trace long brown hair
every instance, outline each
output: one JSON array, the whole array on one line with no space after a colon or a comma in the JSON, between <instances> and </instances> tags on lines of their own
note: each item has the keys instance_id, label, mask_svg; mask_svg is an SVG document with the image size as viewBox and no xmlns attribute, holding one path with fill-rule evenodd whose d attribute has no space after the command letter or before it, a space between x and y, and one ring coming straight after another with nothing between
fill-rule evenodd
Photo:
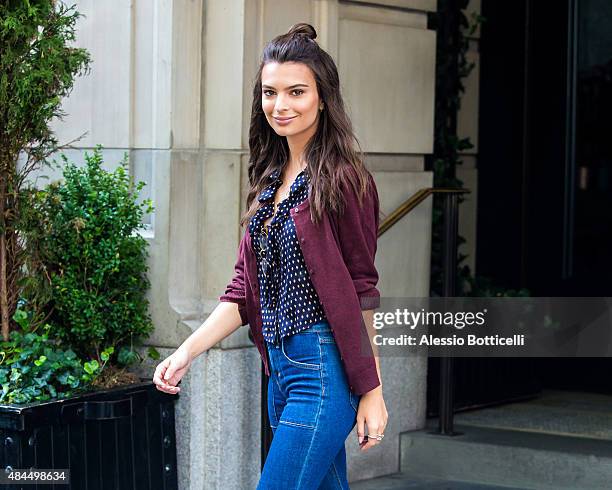
<instances>
[{"instance_id":1,"label":"long brown hair","mask_svg":"<svg viewBox=\"0 0 612 490\"><path fill-rule=\"evenodd\" d=\"M360 206L368 184L368 171L365 167L359 142L355 136L341 96L339 78L337 68L331 56L314 41L317 35L315 30L310 24L300 23L292 26L287 33L278 36L268 43L264 49L253 90L253 97L249 137L250 154L248 172L250 186L247 198L247 211L241 219L241 225L247 222L256 213L260 203L256 198L267 184L269 175L286 164L290 153L286 138L278 135L269 124L262 108L262 83L261 78L263 67L270 62L300 62L308 66L313 72L320 100L324 105L315 133L304 148L304 157L312 186L309 198L312 222L318 223L324 211L344 212L343 187L350 184L358 196Z\"/></svg>"}]
</instances>

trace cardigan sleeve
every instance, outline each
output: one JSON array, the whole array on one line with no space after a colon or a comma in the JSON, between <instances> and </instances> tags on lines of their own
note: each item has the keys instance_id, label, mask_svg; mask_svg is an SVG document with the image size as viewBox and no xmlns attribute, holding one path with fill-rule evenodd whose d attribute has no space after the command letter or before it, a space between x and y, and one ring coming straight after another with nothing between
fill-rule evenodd
<instances>
[{"instance_id":1,"label":"cardigan sleeve","mask_svg":"<svg viewBox=\"0 0 612 490\"><path fill-rule=\"evenodd\" d=\"M339 243L344 260L353 282L362 310L374 309L380 307L380 293L376 286L379 278L375 263L379 222L379 198L375 182L372 176L368 171L368 188L363 197L362 205L360 209L357 193L350 185L344 187L345 209L343 215L336 218Z\"/></svg>"},{"instance_id":2,"label":"cardigan sleeve","mask_svg":"<svg viewBox=\"0 0 612 490\"><path fill-rule=\"evenodd\" d=\"M237 304L241 319L241 325L249 324L248 319L246 306L245 283L245 276L244 259L246 244L246 233L244 233L239 245L237 260L234 267L234 275L230 282L226 287L224 294L219 297L220 302L233 302Z\"/></svg>"}]
</instances>

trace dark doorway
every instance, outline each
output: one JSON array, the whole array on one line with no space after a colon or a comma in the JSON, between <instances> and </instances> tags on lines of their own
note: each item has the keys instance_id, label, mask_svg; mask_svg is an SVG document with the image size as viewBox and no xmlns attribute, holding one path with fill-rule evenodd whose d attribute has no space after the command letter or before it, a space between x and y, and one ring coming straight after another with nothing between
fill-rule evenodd
<instances>
[{"instance_id":1,"label":"dark doorway","mask_svg":"<svg viewBox=\"0 0 612 490\"><path fill-rule=\"evenodd\" d=\"M477 271L508 287L526 287L536 296L612 296L612 253L612 121L612 3L607 0L559 0L554 4L533 0L506 2L483 0L482 11L487 20L482 28L481 54L479 159L478 163L479 191Z\"/></svg>"},{"instance_id":2,"label":"dark doorway","mask_svg":"<svg viewBox=\"0 0 612 490\"><path fill-rule=\"evenodd\" d=\"M571 269L577 292L582 291L582 295L612 296L612 285L610 279L612 267L612 179L612 4L609 0L580 0L577 13L576 120L575 166L576 170L575 190L576 194L573 261Z\"/></svg>"},{"instance_id":3,"label":"dark doorway","mask_svg":"<svg viewBox=\"0 0 612 490\"><path fill-rule=\"evenodd\" d=\"M477 243L476 272L507 288L528 288L533 296L612 296L612 142L612 2L605 0L512 1L482 0L482 14L486 20L481 29L480 54L480 73ZM544 388L612 393L612 360L607 358L472 359L460 358L455 361L456 409L464 409L504 402L534 395ZM437 363L430 363L428 413L433 416L437 411Z\"/></svg>"},{"instance_id":4,"label":"dark doorway","mask_svg":"<svg viewBox=\"0 0 612 490\"><path fill-rule=\"evenodd\" d=\"M479 179L477 272L509 288L527 287L534 296L612 296L612 255L612 175L612 3L606 0L560 0L554 3L535 0L500 1L482 0L482 14L486 18L481 37L480 122L478 170ZM541 387L612 393L611 360L607 358L547 358L538 360L530 378L507 385L516 393L516 383L522 384L522 393L533 391L534 382ZM519 365L530 364L535 360L518 360Z\"/></svg>"}]
</instances>

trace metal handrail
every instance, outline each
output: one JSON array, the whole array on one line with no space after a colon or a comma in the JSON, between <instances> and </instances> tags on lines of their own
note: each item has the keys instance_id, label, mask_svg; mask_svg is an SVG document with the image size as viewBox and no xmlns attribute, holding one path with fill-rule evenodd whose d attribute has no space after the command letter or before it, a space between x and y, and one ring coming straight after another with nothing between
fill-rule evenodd
<instances>
[{"instance_id":1,"label":"metal handrail","mask_svg":"<svg viewBox=\"0 0 612 490\"><path fill-rule=\"evenodd\" d=\"M469 189L439 188L424 188L419 190L399 206L383 220L378 229L378 238L387 231L404 216L415 208L430 195L437 194L446 194L450 193L457 194L470 193Z\"/></svg>"}]
</instances>

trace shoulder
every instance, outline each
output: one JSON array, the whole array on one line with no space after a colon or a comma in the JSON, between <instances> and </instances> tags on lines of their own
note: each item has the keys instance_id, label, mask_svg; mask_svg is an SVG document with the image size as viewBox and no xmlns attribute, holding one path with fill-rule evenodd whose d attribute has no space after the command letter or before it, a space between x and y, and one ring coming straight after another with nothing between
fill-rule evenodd
<instances>
[{"instance_id":1,"label":"shoulder","mask_svg":"<svg viewBox=\"0 0 612 490\"><path fill-rule=\"evenodd\" d=\"M343 203L342 208L330 214L332 224L338 228L340 237L345 234L349 237L354 236L355 232L360 229L375 235L380 221L379 216L379 198L375 182L371 173L365 167L362 173L353 168L348 168L344 170L346 177L340 186Z\"/></svg>"}]
</instances>

